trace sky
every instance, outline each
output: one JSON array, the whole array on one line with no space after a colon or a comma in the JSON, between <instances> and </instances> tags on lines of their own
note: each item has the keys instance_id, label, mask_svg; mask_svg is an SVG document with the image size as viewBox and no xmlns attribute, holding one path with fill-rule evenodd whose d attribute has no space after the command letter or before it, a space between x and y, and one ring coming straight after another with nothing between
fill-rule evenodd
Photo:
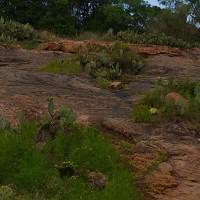
<instances>
[{"instance_id":1,"label":"sky","mask_svg":"<svg viewBox=\"0 0 200 200\"><path fill-rule=\"evenodd\" d=\"M159 4L157 0L146 0L148 3L154 6L159 6Z\"/></svg>"}]
</instances>

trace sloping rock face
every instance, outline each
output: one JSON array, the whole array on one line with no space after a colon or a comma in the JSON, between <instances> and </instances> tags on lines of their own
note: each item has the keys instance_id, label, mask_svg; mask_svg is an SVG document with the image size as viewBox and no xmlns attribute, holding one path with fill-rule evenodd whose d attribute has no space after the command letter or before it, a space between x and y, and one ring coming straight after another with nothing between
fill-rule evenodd
<instances>
[{"instance_id":1,"label":"sloping rock face","mask_svg":"<svg viewBox=\"0 0 200 200\"><path fill-rule=\"evenodd\" d=\"M200 199L200 163L199 161L200 157L200 153L198 148L199 144L197 146L193 144L188 144L176 143L178 144L165 143L164 145L167 150L169 154L169 161L172 166L173 171L172 172L174 175L176 181L177 187L173 188L175 189L169 188L166 189L165 192L166 195L157 195L158 199L162 199L167 200L171 199L173 200L177 199L184 200L191 199L196 200Z\"/></svg>"},{"instance_id":2,"label":"sloping rock face","mask_svg":"<svg viewBox=\"0 0 200 200\"><path fill-rule=\"evenodd\" d=\"M154 127L149 135L148 141L146 141L145 146L147 148L144 148L144 141L142 144L141 142L137 144L139 147L143 146L143 151L138 152L137 150L130 155L136 160L137 165L140 165L142 159L142 166L144 169L144 174L139 176L142 181L142 187L146 187L147 194L156 199L161 200L182 200L191 199L198 200L200 196L200 190L197 188L200 188L200 165L199 161L200 157L200 148L198 140L199 134L197 129L195 136L186 128L184 124L178 123L165 123L161 125ZM149 156L144 156L146 154Z\"/></svg>"},{"instance_id":3,"label":"sloping rock face","mask_svg":"<svg viewBox=\"0 0 200 200\"><path fill-rule=\"evenodd\" d=\"M109 134L114 138L125 139L132 143L132 146L126 153L135 170L134 172L139 180L137 184L140 190L146 194L146 199L171 200L200 200L200 141L199 143L200 134L199 125L200 121L196 121L193 128L187 126L181 121L177 122L154 124L135 123L130 117L132 107L141 96L147 91L155 87L157 76L162 76L164 80L171 76L176 76L182 78L200 80L200 51L197 49L182 53L173 49L173 55L164 46L165 52L160 50L156 52L151 47L138 46L142 53L147 52L147 65L144 70L145 76L139 76L129 81L126 86L129 90L125 91L100 89L96 87L93 79L84 75L44 73L36 71L46 63L56 59L61 59L71 55L61 52L63 45L59 42L54 45L54 43L45 47L48 51L44 50L35 51L13 50L0 49L0 118L5 117L15 124L17 123L17 111L22 109L26 120L30 120L43 117L47 110L47 97L53 97L56 109L63 105L73 109L77 116L76 122L85 126L93 126L97 128L101 131ZM71 47L70 51L75 52L76 49ZM77 42L77 46L83 44ZM95 41L89 41L93 44Z\"/></svg>"}]
</instances>

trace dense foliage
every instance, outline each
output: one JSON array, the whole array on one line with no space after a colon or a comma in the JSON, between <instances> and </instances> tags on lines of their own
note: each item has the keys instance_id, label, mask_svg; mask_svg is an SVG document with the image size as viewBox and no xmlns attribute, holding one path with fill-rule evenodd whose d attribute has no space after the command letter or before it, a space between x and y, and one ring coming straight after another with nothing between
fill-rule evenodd
<instances>
[{"instance_id":1,"label":"dense foliage","mask_svg":"<svg viewBox=\"0 0 200 200\"><path fill-rule=\"evenodd\" d=\"M134 75L140 74L145 66L145 64L143 61L143 57L138 54L132 50L129 45L121 42L116 42L115 44L109 47L101 46L103 47L93 46L88 46L88 49L84 48L84 51L73 55L69 57L69 56L61 60L55 60L51 62L44 65L39 71L46 72L54 72L63 74L68 73L85 73L89 75L94 78L95 78L96 82L96 86L102 88L106 88L110 86L110 82L118 80L123 80Z\"/></svg>"},{"instance_id":2,"label":"dense foliage","mask_svg":"<svg viewBox=\"0 0 200 200\"><path fill-rule=\"evenodd\" d=\"M33 29L28 23L24 25L14 21L10 20L11 21L5 20L2 16L0 19L0 42L5 46L6 46L15 42L19 40L23 40L31 38L33 34Z\"/></svg>"},{"instance_id":3,"label":"dense foliage","mask_svg":"<svg viewBox=\"0 0 200 200\"><path fill-rule=\"evenodd\" d=\"M92 0L83 1L79 0L46 0L36 1L26 0L16 1L0 0L0 15L5 19L14 20L23 24L28 23L37 29L49 30L62 36L73 36L86 30L92 31L105 32L109 29L112 28L115 33L129 29L132 33L155 32L182 39L189 41L198 41L200 37L199 25L200 21L200 3L196 0L172 0L168 1L160 0L158 1L165 7L162 8L154 6L150 6L145 0L136 0L132 1L128 0L100 0L96 1Z\"/></svg>"},{"instance_id":4,"label":"dense foliage","mask_svg":"<svg viewBox=\"0 0 200 200\"><path fill-rule=\"evenodd\" d=\"M84 128L74 124L75 116L73 111L62 106L59 111L55 111L52 98L48 98L48 109L49 115L39 123L25 123L21 112L17 113L20 124L18 127L12 128L7 120L0 118L0 199L30 200L36 200L40 199L47 200L77 199L90 200L113 200L117 199L119 200L130 199L141 200L142 198L137 192L135 186L133 176L125 170L124 165L120 162L120 156L108 139L93 128ZM93 175L98 174L99 177Z\"/></svg>"}]
</instances>

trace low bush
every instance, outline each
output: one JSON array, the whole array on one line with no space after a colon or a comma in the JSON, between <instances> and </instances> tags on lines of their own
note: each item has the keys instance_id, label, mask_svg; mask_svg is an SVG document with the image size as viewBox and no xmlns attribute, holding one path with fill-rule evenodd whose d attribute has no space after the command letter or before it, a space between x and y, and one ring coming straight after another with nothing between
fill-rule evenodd
<instances>
[{"instance_id":1,"label":"low bush","mask_svg":"<svg viewBox=\"0 0 200 200\"><path fill-rule=\"evenodd\" d=\"M108 51L101 51L100 53L96 54L85 54L81 55L80 60L80 61L83 66L84 71L89 74L95 78L100 77L106 79L110 81L116 80L120 80L122 78L127 75L131 75L140 73L144 66L144 64L141 60L143 59L140 56L130 49L129 45L122 43L115 43L115 44L112 48L107 50Z\"/></svg>"},{"instance_id":2,"label":"low bush","mask_svg":"<svg viewBox=\"0 0 200 200\"><path fill-rule=\"evenodd\" d=\"M17 22L11 20L9 21L5 20L2 16L0 19L0 43L6 46L11 45L9 44L17 43L15 42L27 39L31 39L33 35L33 27L32 27L28 24L21 24Z\"/></svg>"},{"instance_id":3,"label":"low bush","mask_svg":"<svg viewBox=\"0 0 200 200\"><path fill-rule=\"evenodd\" d=\"M93 51L88 53L82 53L66 57L65 59L52 61L52 62L45 65L40 71L47 72L71 73L79 73L84 72L90 75L96 79L97 85L99 87L106 87L111 81L115 80L119 80L128 75L132 75L140 73L144 66L145 65L142 60L142 57L137 54L131 50L128 44L120 43L116 43L113 47L106 49L97 53Z\"/></svg>"},{"instance_id":4,"label":"low bush","mask_svg":"<svg viewBox=\"0 0 200 200\"><path fill-rule=\"evenodd\" d=\"M200 106L200 83L197 81L181 80L171 77L165 82L161 77L158 77L157 83L157 87L151 91L147 92L138 102L137 104L133 106L132 113L133 118L138 122L148 122L152 121L157 120L164 117L170 120L176 119L178 117L191 118L195 118L199 116ZM166 96L171 93L175 98L173 99L168 99Z\"/></svg>"},{"instance_id":5,"label":"low bush","mask_svg":"<svg viewBox=\"0 0 200 200\"><path fill-rule=\"evenodd\" d=\"M52 33L45 31L41 31L35 30L32 26L27 23L28 24L22 24L18 22L16 22L12 20L7 20L2 17L0 19L0 45L2 45L6 47L8 47L13 44L19 44L22 48L29 49L36 49L39 45L39 40L50 41L60 40L61 38Z\"/></svg>"},{"instance_id":6,"label":"low bush","mask_svg":"<svg viewBox=\"0 0 200 200\"><path fill-rule=\"evenodd\" d=\"M200 43L196 42L191 42L185 41L182 39L178 39L171 36L166 36L168 35L161 34L154 32L146 32L142 34L139 34L133 33L129 31L120 31L115 35L111 36L116 40L129 43L138 44L151 44L169 46L174 47L185 48L200 47Z\"/></svg>"},{"instance_id":7,"label":"low bush","mask_svg":"<svg viewBox=\"0 0 200 200\"><path fill-rule=\"evenodd\" d=\"M150 111L150 108L145 105L135 105L137 106L133 106L132 112L132 116L133 116L136 122L147 122L151 121L153 117Z\"/></svg>"},{"instance_id":8,"label":"low bush","mask_svg":"<svg viewBox=\"0 0 200 200\"><path fill-rule=\"evenodd\" d=\"M73 123L75 119L73 112L63 106L59 111L55 111L54 105L52 99L48 99L48 107L49 117L39 123L25 123L21 120L21 125L15 128L10 127L9 131L0 127L0 185L7 186L12 195L17 199L66 199L105 200L103 199L116 200L133 199L138 200L143 198L136 192L133 176L126 171L124 166L119 162L120 158L119 154L111 144L108 138L93 128L84 128ZM100 185L101 182L92 182L88 177L89 172L94 172L102 174L106 177L106 181L104 185Z\"/></svg>"},{"instance_id":9,"label":"low bush","mask_svg":"<svg viewBox=\"0 0 200 200\"><path fill-rule=\"evenodd\" d=\"M82 67L80 63L77 58L77 56L71 56L61 60L55 60L51 62L44 65L40 71L44 72L48 72L63 73L81 73L82 71Z\"/></svg>"}]
</instances>

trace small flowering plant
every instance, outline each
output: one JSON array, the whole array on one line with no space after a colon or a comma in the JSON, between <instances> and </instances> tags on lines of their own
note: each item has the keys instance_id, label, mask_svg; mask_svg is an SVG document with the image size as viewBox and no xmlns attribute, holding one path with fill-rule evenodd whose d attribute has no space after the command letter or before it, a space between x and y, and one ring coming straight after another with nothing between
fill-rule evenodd
<instances>
[{"instance_id":1,"label":"small flowering plant","mask_svg":"<svg viewBox=\"0 0 200 200\"><path fill-rule=\"evenodd\" d=\"M150 122L152 119L152 113L150 111L148 106L146 105L135 105L134 107L133 105L132 115L134 118L136 122Z\"/></svg>"},{"instance_id":2,"label":"small flowering plant","mask_svg":"<svg viewBox=\"0 0 200 200\"><path fill-rule=\"evenodd\" d=\"M166 83L160 76L158 77L157 78L157 82L156 83L161 86L165 86L166 84Z\"/></svg>"}]
</instances>

